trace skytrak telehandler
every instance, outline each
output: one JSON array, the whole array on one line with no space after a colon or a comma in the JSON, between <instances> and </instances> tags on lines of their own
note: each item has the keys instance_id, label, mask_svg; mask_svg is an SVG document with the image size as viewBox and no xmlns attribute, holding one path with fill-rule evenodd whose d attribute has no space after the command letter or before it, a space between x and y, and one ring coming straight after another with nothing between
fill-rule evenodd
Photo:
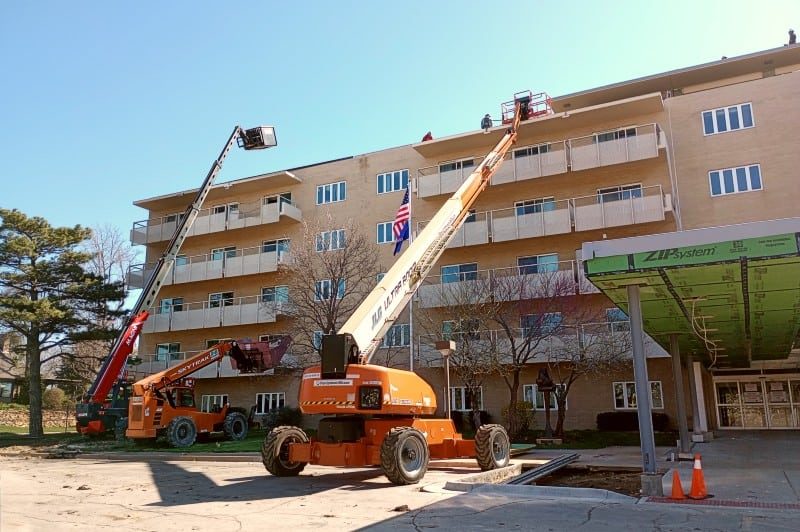
<instances>
[{"instance_id":1,"label":"skytrak telehandler","mask_svg":"<svg viewBox=\"0 0 800 532\"><path fill-rule=\"evenodd\" d=\"M548 96L527 92L515 94L514 101L503 103L503 123L509 126L500 140L481 163L445 203L336 334L322 336L321 364L304 370L299 396L299 405L304 414L323 414L316 437L311 440L300 427L278 426L266 436L262 446L262 460L267 470L275 476L295 476L308 464L355 467L379 465L389 480L396 484L414 484L424 477L430 458L476 457L481 469L488 470L505 466L509 463L510 445L508 436L503 426L492 424L480 426L474 440L466 440L456 431L452 420L431 418L437 408L436 395L430 385L415 373L368 364L385 335L468 215L470 209L516 140L519 122L552 113Z\"/></svg>"},{"instance_id":2,"label":"skytrak telehandler","mask_svg":"<svg viewBox=\"0 0 800 532\"><path fill-rule=\"evenodd\" d=\"M225 356L231 356L233 367L243 374L262 373L277 366L290 344L290 338L286 336L271 342L224 341L164 371L149 376L133 384L129 407L126 437L136 440L154 439L163 436L174 447L189 447L194 443L198 434L206 434L223 431L229 439L237 441L247 437L249 422L249 409L231 407L228 403L211 406L209 413L199 410L192 387L186 381L198 371L212 364L220 363Z\"/></svg>"}]
</instances>

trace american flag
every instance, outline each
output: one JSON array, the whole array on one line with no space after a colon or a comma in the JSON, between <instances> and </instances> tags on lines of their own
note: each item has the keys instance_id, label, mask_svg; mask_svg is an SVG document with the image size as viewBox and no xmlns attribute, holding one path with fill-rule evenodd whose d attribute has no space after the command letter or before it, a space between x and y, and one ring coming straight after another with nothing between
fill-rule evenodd
<instances>
[{"instance_id":1,"label":"american flag","mask_svg":"<svg viewBox=\"0 0 800 532\"><path fill-rule=\"evenodd\" d=\"M396 243L393 255L398 254L402 247L403 242L409 238L409 225L410 219L409 196L409 188L406 188L403 200L400 207L397 212L393 226L393 233Z\"/></svg>"}]
</instances>

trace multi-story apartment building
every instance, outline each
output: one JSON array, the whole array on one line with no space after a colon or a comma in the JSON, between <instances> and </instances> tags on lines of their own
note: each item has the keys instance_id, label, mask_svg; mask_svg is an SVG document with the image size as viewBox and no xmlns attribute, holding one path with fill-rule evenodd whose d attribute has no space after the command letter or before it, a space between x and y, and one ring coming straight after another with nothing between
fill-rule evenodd
<instances>
[{"instance_id":1,"label":"multi-story apartment building","mask_svg":"<svg viewBox=\"0 0 800 532\"><path fill-rule=\"evenodd\" d=\"M800 90L800 47L787 46L552 98L552 113L521 124L517 144L413 300L413 325L407 311L393 329L388 344L406 351L397 360L409 360L412 343L415 367L439 392L440 410L448 399L455 410L467 410L475 400L498 421L510 394L501 376L486 377L479 397L472 396L455 380L448 394L432 340L457 331L446 294L463 285L497 279L523 279L525 287L542 279L567 279L569 308L580 309L582 320L562 329L579 335L586 328L624 334L626 316L584 278L580 252L582 243L800 215L800 185L791 172L800 165L800 154L792 147ZM502 135L503 125L486 132L480 130L232 181L213 188L183 247L140 339L141 372L153 372L222 338L265 338L288 331L286 306L293 296L281 283L278 269L302 234L302 221L330 216L331 242L343 236L338 231L348 219L357 218L365 232L373 236L375 251L385 268L394 263L391 224L407 185L412 187L412 226L418 231ZM282 405L296 405L299 377L291 372L245 377L224 366L203 371L196 387L208 404L224 395L239 404L256 404L259 414ZM635 409L632 368L577 380L568 397L567 428L592 428L599 412ZM131 270L130 286L141 288L151 265L164 250L190 194L189 190L136 201L136 205L148 211L147 219L133 224L132 243L147 246L147 263ZM699 384L685 387L699 402L701 421L712 428L726 428L718 419L719 398L731 399L730 386L744 387L756 370L749 367L734 375L722 369L708 371L699 363L690 369ZM669 356L653 339L646 343L654 409L675 418L676 400ZM797 358L788 358L779 368L763 365L758 371L783 371L772 380L786 387L790 415L783 425L800 429L800 371ZM560 323L570 317L523 303L529 296L506 296L507 306L518 309L518 332L523 337L533 315ZM536 377L544 359L540 355L522 372L518 395L541 410L545 398L536 391ZM429 323L442 322L440 334L422 326L423 317ZM482 324L474 326L487 338L498 334Z\"/></svg>"}]
</instances>

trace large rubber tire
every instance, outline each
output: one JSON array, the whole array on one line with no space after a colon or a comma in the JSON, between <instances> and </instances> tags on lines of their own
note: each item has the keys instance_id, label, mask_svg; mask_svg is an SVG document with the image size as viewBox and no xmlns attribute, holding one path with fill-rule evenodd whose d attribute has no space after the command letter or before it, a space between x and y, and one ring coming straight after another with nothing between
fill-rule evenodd
<instances>
[{"instance_id":1,"label":"large rubber tire","mask_svg":"<svg viewBox=\"0 0 800 532\"><path fill-rule=\"evenodd\" d=\"M505 428L500 425L494 424L487 424L480 427L477 432L475 438L475 445L478 464L483 471L495 469L507 466L510 460L510 441Z\"/></svg>"},{"instance_id":2,"label":"large rubber tire","mask_svg":"<svg viewBox=\"0 0 800 532\"><path fill-rule=\"evenodd\" d=\"M380 449L381 467L385 475L392 483L400 485L416 484L424 477L428 467L430 453L425 436L417 429L405 426L392 428L384 439Z\"/></svg>"},{"instance_id":3,"label":"large rubber tire","mask_svg":"<svg viewBox=\"0 0 800 532\"><path fill-rule=\"evenodd\" d=\"M194 444L197 436L197 431L194 422L191 418L184 416L178 416L170 422L166 429L166 438L170 445L177 448L182 448L189 447Z\"/></svg>"},{"instance_id":4,"label":"large rubber tire","mask_svg":"<svg viewBox=\"0 0 800 532\"><path fill-rule=\"evenodd\" d=\"M309 443L308 437L304 431L298 427L290 426L280 426L272 429L266 436L261 449L262 461L268 472L275 476L283 477L296 476L305 468L306 462L294 462L289 460L288 455L290 443Z\"/></svg>"},{"instance_id":5,"label":"large rubber tire","mask_svg":"<svg viewBox=\"0 0 800 532\"><path fill-rule=\"evenodd\" d=\"M115 440L122 443L128 441L126 437L126 432L128 424L128 417L121 417L116 419L115 423L114 432Z\"/></svg>"},{"instance_id":6,"label":"large rubber tire","mask_svg":"<svg viewBox=\"0 0 800 532\"><path fill-rule=\"evenodd\" d=\"M248 423L245 415L240 412L236 411L234 412L229 412L224 419L223 427L226 435L230 440L237 441L243 440L247 437L248 431Z\"/></svg>"}]
</instances>

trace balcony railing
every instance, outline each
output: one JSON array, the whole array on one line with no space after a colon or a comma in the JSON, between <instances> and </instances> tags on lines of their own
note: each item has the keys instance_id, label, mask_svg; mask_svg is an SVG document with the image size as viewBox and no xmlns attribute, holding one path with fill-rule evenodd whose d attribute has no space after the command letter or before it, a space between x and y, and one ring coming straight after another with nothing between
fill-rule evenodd
<instances>
[{"instance_id":1,"label":"balcony railing","mask_svg":"<svg viewBox=\"0 0 800 532\"><path fill-rule=\"evenodd\" d=\"M529 333L528 329L520 328L513 329L509 332L518 347L524 342L527 334L531 334L531 356L527 357L529 363L543 363L569 360L572 353L582 348L589 357L594 352L598 356L620 355L631 357L629 321L588 323L580 325L562 325L551 335L547 333ZM444 339L455 340L457 348L463 346L477 356L485 355L489 364L489 357L493 355L496 363L510 363L512 355L510 334L504 330L479 330L472 332L452 333L448 335L440 334L428 334L420 335L415 338L415 356L418 366L426 367L443 367L442 356L435 347L435 342ZM665 357L670 355L645 332L644 339L645 353L647 357Z\"/></svg>"},{"instance_id":2,"label":"balcony railing","mask_svg":"<svg viewBox=\"0 0 800 532\"><path fill-rule=\"evenodd\" d=\"M573 260L537 265L516 266L441 275L429 275L418 289L417 299L421 308L456 306L467 304L476 304L490 300L501 301L513 301L557 297L579 294L596 293L596 288L579 273L583 265Z\"/></svg>"},{"instance_id":3,"label":"balcony railing","mask_svg":"<svg viewBox=\"0 0 800 532\"><path fill-rule=\"evenodd\" d=\"M285 218L297 222L302 221L302 213L296 205L288 200L282 200L264 204L263 200L256 202L240 204L234 209L226 206L223 212L213 212L219 208L213 207L201 210L186 236L193 236L265 224L276 223ZM171 239L181 215L172 215L134 222L130 240L135 244L147 244Z\"/></svg>"},{"instance_id":4,"label":"balcony railing","mask_svg":"<svg viewBox=\"0 0 800 532\"><path fill-rule=\"evenodd\" d=\"M568 164L566 140L528 147L514 147L512 153L507 154L504 163L491 178L491 184L495 185L559 174L566 173Z\"/></svg>"},{"instance_id":5,"label":"balcony railing","mask_svg":"<svg viewBox=\"0 0 800 532\"><path fill-rule=\"evenodd\" d=\"M613 131L528 146L515 147L492 178L491 185L497 185L582 170L658 157L658 150L665 145L662 132L656 123L631 126ZM417 196L421 198L453 193L483 158L475 157L466 159L474 162L474 166L462 167L452 170L440 171L443 166L448 168L458 161L420 168L417 177Z\"/></svg>"},{"instance_id":6,"label":"balcony railing","mask_svg":"<svg viewBox=\"0 0 800 532\"><path fill-rule=\"evenodd\" d=\"M646 124L604 133L599 133L581 137L569 139L570 163L572 171L576 171L616 164L625 163L658 156L659 130L657 124Z\"/></svg>"},{"instance_id":7,"label":"balcony railing","mask_svg":"<svg viewBox=\"0 0 800 532\"><path fill-rule=\"evenodd\" d=\"M665 213L671 211L671 196L664 193L660 184L647 187L622 190L563 200L556 200L533 205L527 205L472 214L454 236L447 248L452 248L569 233L573 231L584 231L665 220ZM417 223L418 230L422 230L430 220Z\"/></svg>"},{"instance_id":8,"label":"balcony railing","mask_svg":"<svg viewBox=\"0 0 800 532\"><path fill-rule=\"evenodd\" d=\"M152 333L187 330L262 323L271 323L277 321L277 316L285 314L286 302L266 301L259 295L254 295L211 302L207 301L177 304L167 309L154 308L148 309L151 314L142 329L142 333Z\"/></svg>"},{"instance_id":9,"label":"balcony railing","mask_svg":"<svg viewBox=\"0 0 800 532\"><path fill-rule=\"evenodd\" d=\"M262 251L262 246L229 251L182 257L172 267L162 284L167 285L193 282L221 278L273 272L277 271L279 264L286 263L289 259L288 252ZM137 264L130 267L127 278L129 288L143 288L155 268L155 264Z\"/></svg>"},{"instance_id":10,"label":"balcony railing","mask_svg":"<svg viewBox=\"0 0 800 532\"><path fill-rule=\"evenodd\" d=\"M574 224L575 231L582 231L651 222L665 220L665 212L671 211L671 199L669 195L664 195L661 185L655 185L638 189L621 190L617 192L610 192L581 197L572 199Z\"/></svg>"}]
</instances>

